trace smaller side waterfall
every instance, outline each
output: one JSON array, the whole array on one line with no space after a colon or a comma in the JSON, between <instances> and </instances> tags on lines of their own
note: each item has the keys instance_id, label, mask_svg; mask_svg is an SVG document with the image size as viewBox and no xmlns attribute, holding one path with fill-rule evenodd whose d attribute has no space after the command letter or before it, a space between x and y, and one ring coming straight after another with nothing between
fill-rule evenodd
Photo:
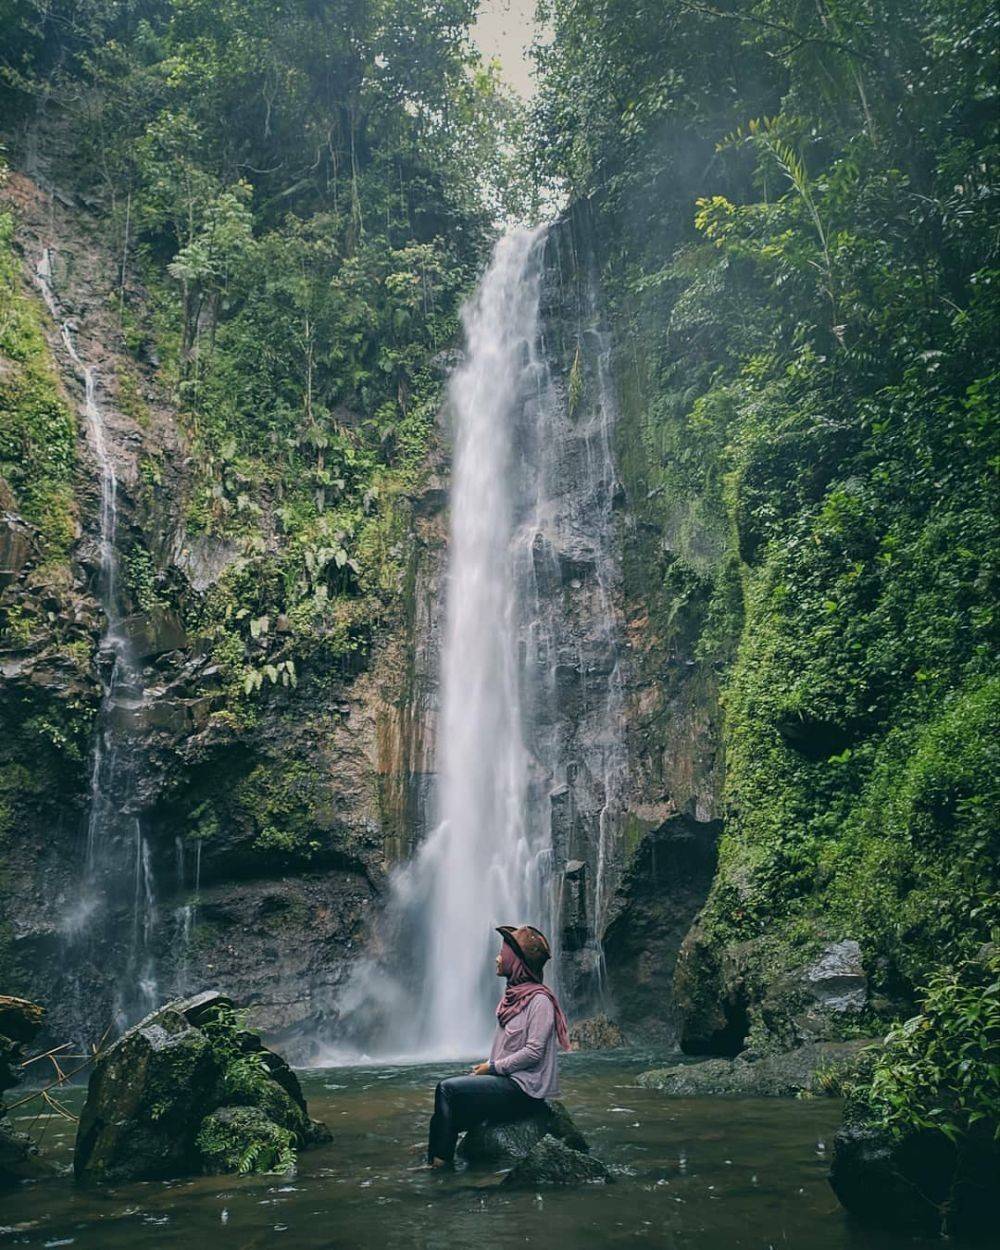
<instances>
[{"instance_id":1,"label":"smaller side waterfall","mask_svg":"<svg viewBox=\"0 0 1000 1250\"><path fill-rule=\"evenodd\" d=\"M175 973L172 994L180 995L192 992L198 988L193 982L191 976L191 952L200 901L202 848L202 840L198 839L195 844L195 859L192 889L186 902L177 907L174 914L175 932ZM179 835L175 840L176 886L178 895L183 896L187 888L185 841Z\"/></svg>"},{"instance_id":2,"label":"smaller side waterfall","mask_svg":"<svg viewBox=\"0 0 1000 1250\"><path fill-rule=\"evenodd\" d=\"M70 962L106 963L110 955L118 964L112 1013L119 1028L150 1010L159 1000L151 943L158 919L150 849L135 806L136 765L128 734L129 713L141 703L143 688L141 671L127 628L119 582L118 527L118 479L114 460L108 449L104 415L97 398L97 371L79 356L73 325L63 316L54 289L51 251L44 249L34 276L45 302L59 328L65 351L84 383L84 410L88 434L100 475L97 594L106 621L97 659L102 677L102 696L93 749L86 844L78 898L64 925Z\"/></svg>"}]
</instances>

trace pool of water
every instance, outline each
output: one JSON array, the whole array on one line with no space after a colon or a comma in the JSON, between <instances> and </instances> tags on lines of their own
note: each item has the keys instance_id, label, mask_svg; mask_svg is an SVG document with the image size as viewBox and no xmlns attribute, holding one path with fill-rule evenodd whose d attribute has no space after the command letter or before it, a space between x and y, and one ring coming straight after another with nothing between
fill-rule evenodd
<instances>
[{"instance_id":1,"label":"pool of water","mask_svg":"<svg viewBox=\"0 0 1000 1250\"><path fill-rule=\"evenodd\" d=\"M0 1197L0 1245L95 1250L141 1250L177 1246L192 1250L254 1250L262 1246L301 1250L410 1250L502 1250L534 1245L552 1250L599 1250L632 1245L674 1250L908 1250L936 1244L862 1229L843 1213L827 1183L828 1158L841 1107L834 1100L670 1099L632 1084L651 1057L578 1055L561 1060L564 1098L596 1154L616 1170L617 1184L560 1191L515 1193L497 1189L498 1174L462 1170L447 1175L420 1170L434 1082L463 1069L460 1065L329 1068L300 1073L312 1114L330 1125L334 1143L302 1155L294 1176L211 1177L93 1188L79 1188L67 1177L24 1184ZM75 1127L63 1119L25 1119L19 1125L36 1134L49 1158L69 1166ZM84 1091L72 1089L64 1100L78 1110ZM15 1112L36 1114L35 1102Z\"/></svg>"}]
</instances>

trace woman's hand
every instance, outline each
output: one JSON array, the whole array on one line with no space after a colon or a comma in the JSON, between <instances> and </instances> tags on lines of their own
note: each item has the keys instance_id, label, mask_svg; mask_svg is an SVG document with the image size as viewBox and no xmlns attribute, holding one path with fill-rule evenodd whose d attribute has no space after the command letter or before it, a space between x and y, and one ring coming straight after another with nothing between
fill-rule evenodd
<instances>
[{"instance_id":1,"label":"woman's hand","mask_svg":"<svg viewBox=\"0 0 1000 1250\"><path fill-rule=\"evenodd\" d=\"M484 1062L473 1066L470 1072L474 1075L489 1075L490 1071L489 1062Z\"/></svg>"}]
</instances>

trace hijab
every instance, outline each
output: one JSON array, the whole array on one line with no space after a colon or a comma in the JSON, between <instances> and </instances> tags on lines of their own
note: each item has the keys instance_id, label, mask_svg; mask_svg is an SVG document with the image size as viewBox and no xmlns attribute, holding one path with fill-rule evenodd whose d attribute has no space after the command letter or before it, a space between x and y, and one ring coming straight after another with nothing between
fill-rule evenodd
<instances>
[{"instance_id":1,"label":"hijab","mask_svg":"<svg viewBox=\"0 0 1000 1250\"><path fill-rule=\"evenodd\" d=\"M569 1041L567 1020L555 994L542 983L540 974L533 973L509 943L504 940L501 951L501 971L507 980L506 989L498 1004L496 1013L500 1026L504 1026L523 1011L533 997L539 994L546 995L553 1005L557 1038L561 1049L569 1051Z\"/></svg>"}]
</instances>

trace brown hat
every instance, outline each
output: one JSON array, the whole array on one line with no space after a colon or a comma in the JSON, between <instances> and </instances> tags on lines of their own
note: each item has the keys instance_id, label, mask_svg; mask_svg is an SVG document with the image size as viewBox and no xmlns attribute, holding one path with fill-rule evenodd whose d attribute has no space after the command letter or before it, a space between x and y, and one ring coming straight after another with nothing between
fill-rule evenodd
<instances>
[{"instance_id":1,"label":"brown hat","mask_svg":"<svg viewBox=\"0 0 1000 1250\"><path fill-rule=\"evenodd\" d=\"M545 936L535 926L523 925L515 929L511 926L500 926L496 929L521 958L534 975L541 977L544 966L551 956L551 949Z\"/></svg>"}]
</instances>

